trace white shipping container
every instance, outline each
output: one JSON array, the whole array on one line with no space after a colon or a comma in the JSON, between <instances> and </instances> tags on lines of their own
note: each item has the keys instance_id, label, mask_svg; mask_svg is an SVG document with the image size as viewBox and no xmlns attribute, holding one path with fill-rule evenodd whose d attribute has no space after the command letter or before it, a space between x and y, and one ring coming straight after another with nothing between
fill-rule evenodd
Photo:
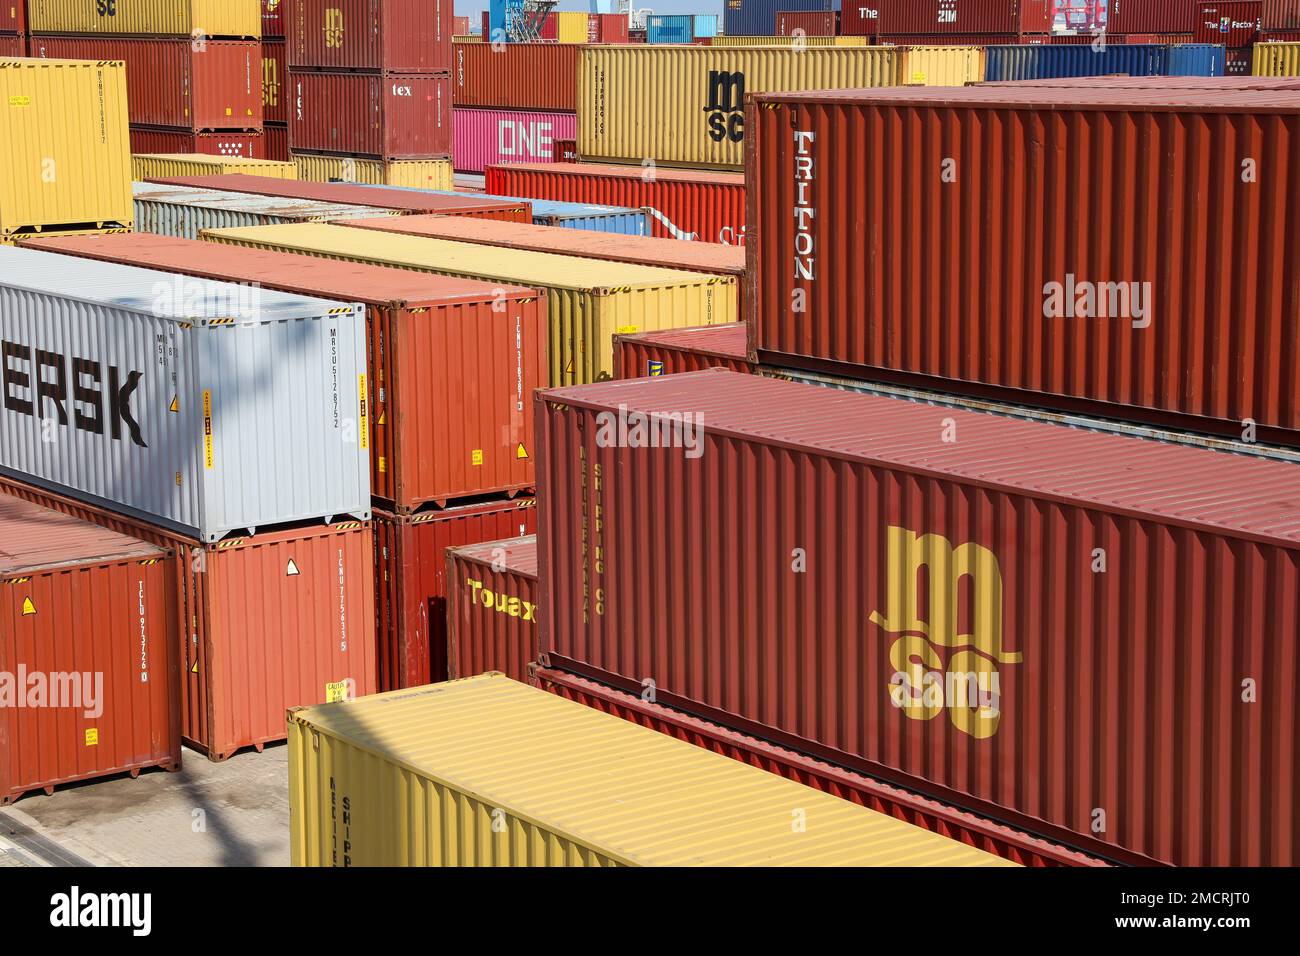
<instances>
[{"instance_id":1,"label":"white shipping container","mask_svg":"<svg viewBox=\"0 0 1300 956\"><path fill-rule=\"evenodd\" d=\"M367 519L370 513L364 307L9 246L0 248L0 472L212 542L231 532L346 515Z\"/></svg>"}]
</instances>

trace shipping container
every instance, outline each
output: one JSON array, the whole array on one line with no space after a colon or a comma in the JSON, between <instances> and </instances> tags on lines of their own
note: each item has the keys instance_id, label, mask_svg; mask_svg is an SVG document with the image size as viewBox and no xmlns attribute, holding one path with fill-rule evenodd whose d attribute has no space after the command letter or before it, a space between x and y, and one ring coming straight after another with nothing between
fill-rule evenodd
<instances>
[{"instance_id":1,"label":"shipping container","mask_svg":"<svg viewBox=\"0 0 1300 956\"><path fill-rule=\"evenodd\" d=\"M751 0L724 0L722 34L759 36L776 34L776 19L779 12L833 11L840 6L836 0Z\"/></svg>"},{"instance_id":2,"label":"shipping container","mask_svg":"<svg viewBox=\"0 0 1300 956\"><path fill-rule=\"evenodd\" d=\"M1225 49L1222 45L1202 44L1176 44L1169 47L1166 74L1173 76L1224 77L1226 68Z\"/></svg>"},{"instance_id":3,"label":"shipping container","mask_svg":"<svg viewBox=\"0 0 1300 956\"><path fill-rule=\"evenodd\" d=\"M838 10L782 11L777 12L775 18L775 33L780 36L793 36L800 34L807 36L835 36L840 33L839 26L840 14Z\"/></svg>"},{"instance_id":4,"label":"shipping container","mask_svg":"<svg viewBox=\"0 0 1300 956\"><path fill-rule=\"evenodd\" d=\"M101 62L28 59L0 59L0 99L8 105L0 114L0 141L5 144L5 161L0 164L0 246L16 237L35 232L131 227L132 209L130 191L131 180L125 67L121 61Z\"/></svg>"},{"instance_id":5,"label":"shipping container","mask_svg":"<svg viewBox=\"0 0 1300 956\"><path fill-rule=\"evenodd\" d=\"M504 109L530 109L552 112L577 112L578 55L586 46L577 44L478 43L455 45L453 53L453 100L455 105Z\"/></svg>"},{"instance_id":6,"label":"shipping container","mask_svg":"<svg viewBox=\"0 0 1300 956\"><path fill-rule=\"evenodd\" d=\"M455 44L464 43L480 43L484 42L484 36L481 34L459 34L453 34L452 40L453 44L453 51Z\"/></svg>"},{"instance_id":7,"label":"shipping container","mask_svg":"<svg viewBox=\"0 0 1300 956\"><path fill-rule=\"evenodd\" d=\"M1194 35L1195 41L1199 43L1221 43L1228 47L1239 47L1248 46L1255 42L1261 28L1263 0L1203 0L1198 4Z\"/></svg>"},{"instance_id":8,"label":"shipping container","mask_svg":"<svg viewBox=\"0 0 1300 956\"><path fill-rule=\"evenodd\" d=\"M1095 76L1117 74L1161 76L1168 73L1169 46L1153 44L1122 44L1108 43L1096 48L1090 45L995 45L986 47L986 80L995 81Z\"/></svg>"},{"instance_id":9,"label":"shipping container","mask_svg":"<svg viewBox=\"0 0 1300 956\"><path fill-rule=\"evenodd\" d=\"M922 45L901 47L899 51L899 85L961 86L971 83L982 82L985 78L985 52L982 46L952 46Z\"/></svg>"},{"instance_id":10,"label":"shipping container","mask_svg":"<svg viewBox=\"0 0 1300 956\"><path fill-rule=\"evenodd\" d=\"M0 706L0 805L8 805L29 791L52 793L57 785L154 767L177 770L181 762L175 560L162 548L0 493L0 666L9 686L4 706Z\"/></svg>"},{"instance_id":11,"label":"shipping container","mask_svg":"<svg viewBox=\"0 0 1300 956\"><path fill-rule=\"evenodd\" d=\"M453 152L454 169L458 171L482 173L488 164L516 162L551 162L555 139L573 139L576 134L576 115L572 113L553 113L515 110L511 111L461 107L456 107L453 112L454 147Z\"/></svg>"},{"instance_id":12,"label":"shipping container","mask_svg":"<svg viewBox=\"0 0 1300 956\"><path fill-rule=\"evenodd\" d=\"M762 35L757 36L720 34L709 41L708 46L725 47L774 47L791 48L800 47L817 49L825 47L852 48L866 47L871 45L871 38L863 36L836 36L832 37L816 36L796 37L792 36Z\"/></svg>"},{"instance_id":13,"label":"shipping container","mask_svg":"<svg viewBox=\"0 0 1300 956\"><path fill-rule=\"evenodd\" d=\"M1225 50L1225 75L1235 77L1250 76L1253 68L1253 47L1245 47L1241 48L1229 48Z\"/></svg>"},{"instance_id":14,"label":"shipping container","mask_svg":"<svg viewBox=\"0 0 1300 956\"><path fill-rule=\"evenodd\" d=\"M314 182L342 182L451 190L454 180L452 161L447 158L424 160L375 160L294 152L293 159L298 171L297 179Z\"/></svg>"},{"instance_id":15,"label":"shipping container","mask_svg":"<svg viewBox=\"0 0 1300 956\"><path fill-rule=\"evenodd\" d=\"M466 16L453 16L453 36L469 35L471 31L470 24L470 17Z\"/></svg>"},{"instance_id":16,"label":"shipping container","mask_svg":"<svg viewBox=\"0 0 1300 956\"><path fill-rule=\"evenodd\" d=\"M276 179L271 177L228 174L220 176L191 176L159 177L156 181L172 185L222 190L272 197L294 198L351 205L367 205L408 214L417 213L461 216L524 223L531 223L531 208L528 200L508 201L474 194L410 189L390 189L349 182L316 182Z\"/></svg>"},{"instance_id":17,"label":"shipping container","mask_svg":"<svg viewBox=\"0 0 1300 956\"><path fill-rule=\"evenodd\" d=\"M617 205L645 208L652 219L652 235L663 238L743 246L745 235L745 183L743 174L664 168L647 177L644 166L626 167L595 163L492 165L485 170L485 189L492 194L528 196L543 199Z\"/></svg>"},{"instance_id":18,"label":"shipping container","mask_svg":"<svg viewBox=\"0 0 1300 956\"><path fill-rule=\"evenodd\" d=\"M828 49L736 49L670 46L589 47L582 55L579 73L580 99L578 141L581 155L640 165L648 159L667 164L736 168L743 164L745 97L755 92L844 87L890 86L898 83L899 53L894 48ZM644 96L647 89L658 91L654 97Z\"/></svg>"},{"instance_id":19,"label":"shipping container","mask_svg":"<svg viewBox=\"0 0 1300 956\"><path fill-rule=\"evenodd\" d=\"M1263 29L1267 31L1300 30L1300 0L1263 0L1262 15Z\"/></svg>"},{"instance_id":20,"label":"shipping container","mask_svg":"<svg viewBox=\"0 0 1300 956\"><path fill-rule=\"evenodd\" d=\"M1300 484L1294 465L711 370L538 393L542 664L634 691L652 680L659 702L852 768L1115 862L1187 865L1290 865L1297 857L1294 701L1300 533L1291 504ZM1281 674L1267 703L1239 707L1241 674ZM669 544L644 502L652 498L687 509ZM629 429L651 416L659 447ZM1170 794L1153 813L1149 794Z\"/></svg>"},{"instance_id":21,"label":"shipping container","mask_svg":"<svg viewBox=\"0 0 1300 956\"><path fill-rule=\"evenodd\" d=\"M536 669L536 686L565 698L816 789L1028 867L1101 867L1104 862L996 823L967 812L716 724L560 670Z\"/></svg>"},{"instance_id":22,"label":"shipping container","mask_svg":"<svg viewBox=\"0 0 1300 956\"><path fill-rule=\"evenodd\" d=\"M450 79L444 75L418 74L312 73L291 69L289 76L290 97L290 139L292 150L320 151L382 159L425 159L451 155L452 146Z\"/></svg>"},{"instance_id":23,"label":"shipping container","mask_svg":"<svg viewBox=\"0 0 1300 956\"><path fill-rule=\"evenodd\" d=\"M494 673L332 706L297 709L289 714L291 859L296 866L1006 866L1008 861L901 821ZM347 807L346 844L337 845L338 804ZM806 827L791 826L792 815L809 821ZM725 837L720 837L719 820L726 820Z\"/></svg>"},{"instance_id":24,"label":"shipping container","mask_svg":"<svg viewBox=\"0 0 1300 956\"><path fill-rule=\"evenodd\" d=\"M1260 77L1300 76L1300 43L1289 43L1271 42L1254 44L1253 52L1252 74Z\"/></svg>"},{"instance_id":25,"label":"shipping container","mask_svg":"<svg viewBox=\"0 0 1300 956\"><path fill-rule=\"evenodd\" d=\"M23 36L12 36L0 35L0 58L24 57L28 55L27 46L27 38Z\"/></svg>"},{"instance_id":26,"label":"shipping container","mask_svg":"<svg viewBox=\"0 0 1300 956\"><path fill-rule=\"evenodd\" d=\"M1049 37L1042 35L1036 36L1008 34L961 34L953 33L938 35L904 34L880 34L873 38L877 43L904 46L945 46L964 45L985 46L1001 44L1037 44L1049 41ZM1108 35L1107 42L1122 42L1122 40Z\"/></svg>"},{"instance_id":27,"label":"shipping container","mask_svg":"<svg viewBox=\"0 0 1300 956\"><path fill-rule=\"evenodd\" d=\"M476 193L472 195L511 202L527 203L532 207L532 225L620 235L645 236L649 233L648 217L645 210L589 204L527 199ZM414 228L410 230L395 230L440 237L435 231ZM448 218L415 215L402 218L418 219L420 223L428 223L435 218ZM451 190L431 190L436 193L464 197L467 193ZM563 252L563 248L543 248L535 251L548 251ZM549 238L554 235L548 228L542 235ZM405 189L409 187L382 187L394 189ZM512 227L507 234L517 235ZM595 256L595 258L610 258L614 257ZM453 217L461 220L468 217Z\"/></svg>"},{"instance_id":28,"label":"shipping container","mask_svg":"<svg viewBox=\"0 0 1300 956\"><path fill-rule=\"evenodd\" d=\"M287 88L288 75L286 63L286 44L282 38L263 42L261 46L262 54L262 93L263 115L265 124L287 124L289 117Z\"/></svg>"},{"instance_id":29,"label":"shipping container","mask_svg":"<svg viewBox=\"0 0 1300 956\"><path fill-rule=\"evenodd\" d=\"M258 40L209 40L199 48L190 38L96 37L40 37L31 40L31 55L44 58L92 60L122 60L126 65L130 123L134 124L184 128L188 130L259 130L263 123L262 98L259 80L261 54Z\"/></svg>"},{"instance_id":30,"label":"shipping container","mask_svg":"<svg viewBox=\"0 0 1300 956\"><path fill-rule=\"evenodd\" d=\"M403 73L448 73L451 67L452 0L295 0L294 13L287 31L289 66L294 69L327 70L356 70Z\"/></svg>"},{"instance_id":31,"label":"shipping container","mask_svg":"<svg viewBox=\"0 0 1300 956\"><path fill-rule=\"evenodd\" d=\"M610 13L606 14L594 13L589 16L586 42L593 43L628 43L629 18L627 14Z\"/></svg>"},{"instance_id":32,"label":"shipping container","mask_svg":"<svg viewBox=\"0 0 1300 956\"><path fill-rule=\"evenodd\" d=\"M344 220L338 225L301 224L209 231L203 235L211 240L471 278L545 290L547 300L549 384L590 382L612 377L612 335L650 329L719 324L737 321L736 283L733 277L704 274L447 241L381 231L383 220ZM371 237L362 243L349 227L368 229Z\"/></svg>"},{"instance_id":33,"label":"shipping container","mask_svg":"<svg viewBox=\"0 0 1300 956\"><path fill-rule=\"evenodd\" d=\"M450 678L470 677L491 672L499 672L519 682L529 681L529 666L536 661L539 608L536 535L531 535L447 549L446 560L448 646L446 650Z\"/></svg>"},{"instance_id":34,"label":"shipping container","mask_svg":"<svg viewBox=\"0 0 1300 956\"><path fill-rule=\"evenodd\" d=\"M682 15L653 15L645 18L646 28L646 42L652 44L690 44L695 37L694 14Z\"/></svg>"},{"instance_id":35,"label":"shipping container","mask_svg":"<svg viewBox=\"0 0 1300 956\"><path fill-rule=\"evenodd\" d=\"M110 2L88 2L84 0L27 0L29 31L33 34L96 34L260 39L261 34L261 0L114 0Z\"/></svg>"},{"instance_id":36,"label":"shipping container","mask_svg":"<svg viewBox=\"0 0 1300 956\"><path fill-rule=\"evenodd\" d=\"M129 132L130 147L133 155L140 156L199 154L227 158L243 158L253 160L272 159L267 150L264 132L223 131L219 132L196 132L188 130L132 126Z\"/></svg>"},{"instance_id":37,"label":"shipping container","mask_svg":"<svg viewBox=\"0 0 1300 956\"><path fill-rule=\"evenodd\" d=\"M375 537L380 690L414 687L447 678L449 671L446 567L446 549L536 533L536 500L532 496L513 499L493 499L405 516L378 511L373 522Z\"/></svg>"},{"instance_id":38,"label":"shipping container","mask_svg":"<svg viewBox=\"0 0 1300 956\"><path fill-rule=\"evenodd\" d=\"M291 158L288 142L288 132L287 125L279 124L268 124L264 127L262 145L264 154L267 159L284 162L288 162Z\"/></svg>"},{"instance_id":39,"label":"shipping container","mask_svg":"<svg viewBox=\"0 0 1300 956\"><path fill-rule=\"evenodd\" d=\"M24 34L27 29L25 14L25 10L28 0L4 0L0 5L0 34Z\"/></svg>"},{"instance_id":40,"label":"shipping container","mask_svg":"<svg viewBox=\"0 0 1300 956\"><path fill-rule=\"evenodd\" d=\"M556 26L554 39L560 43L575 44L580 44L588 42L589 31L588 14L583 12L557 12L548 15L548 19L553 18Z\"/></svg>"},{"instance_id":41,"label":"shipping container","mask_svg":"<svg viewBox=\"0 0 1300 956\"><path fill-rule=\"evenodd\" d=\"M843 31L847 34L1044 34L1051 33L1055 12L1053 0L920 0L870 0L864 3L859 0L846 0L843 12ZM1157 0L1161 3L1184 2L1188 0ZM1123 2L1151 2L1151 0L1123 0ZM1110 0L1113 8L1120 0ZM1124 32L1112 23L1117 32Z\"/></svg>"},{"instance_id":42,"label":"shipping container","mask_svg":"<svg viewBox=\"0 0 1300 956\"><path fill-rule=\"evenodd\" d=\"M349 218L370 218L400 215L394 210L290 198L259 196L245 193L138 182L133 185L135 201L135 228L137 232L195 240L204 229L263 225L288 222L326 222ZM201 258L206 254L204 247L189 249Z\"/></svg>"},{"instance_id":43,"label":"shipping container","mask_svg":"<svg viewBox=\"0 0 1300 956\"><path fill-rule=\"evenodd\" d=\"M291 10L293 0L261 0L262 8L261 31L263 39L271 38L284 39L286 32L286 16Z\"/></svg>"},{"instance_id":44,"label":"shipping container","mask_svg":"<svg viewBox=\"0 0 1300 956\"><path fill-rule=\"evenodd\" d=\"M743 323L707 327L675 329L614 336L615 378L653 377L716 368L746 373L753 372L755 367L748 357L748 333Z\"/></svg>"},{"instance_id":45,"label":"shipping container","mask_svg":"<svg viewBox=\"0 0 1300 956\"><path fill-rule=\"evenodd\" d=\"M1142 33L1192 33L1196 27L1200 0L1108 0L1107 29L1119 34Z\"/></svg>"},{"instance_id":46,"label":"shipping container","mask_svg":"<svg viewBox=\"0 0 1300 956\"><path fill-rule=\"evenodd\" d=\"M352 263L345 265L309 256L182 240L139 233L105 241L47 240L32 246L60 253L361 304L366 308L369 363L367 385L372 494L389 509L407 513L425 504L490 493L514 493L534 486L532 416L525 404L530 392L546 379L544 308L537 291Z\"/></svg>"},{"instance_id":47,"label":"shipping container","mask_svg":"<svg viewBox=\"0 0 1300 956\"><path fill-rule=\"evenodd\" d=\"M1265 443L1296 445L1300 418L1297 294L1284 280L1300 251L1292 217L1265 214L1288 206L1294 195L1287 144L1300 121L1300 111L1277 92L1208 88L1192 77L1143 88L1078 87L1064 100L1055 89L1023 86L763 96L752 115L756 128L751 176L773 186L752 192L747 307L758 359L766 364L836 371L1020 403L1238 436L1247 431ZM1052 157L1116 149L1118 160L1066 170ZM800 203L813 212L795 220L795 171L811 157L817 171ZM947 224L899 242L900 224L922 220ZM1239 155L1258 157L1258 176L1242 190ZM921 174L948 162L956 181ZM1177 191L1146 189L1143 183L1179 182ZM862 185L847 195L837 186L847 175ZM877 250L874 260L834 251ZM804 311L794 316L787 306L797 294ZM1122 236L1112 232L1116 221L1129 224ZM985 135L997 115L1000 133Z\"/></svg>"},{"instance_id":48,"label":"shipping container","mask_svg":"<svg viewBox=\"0 0 1300 956\"><path fill-rule=\"evenodd\" d=\"M579 155L577 151L576 138L569 140L553 140L553 156L551 161L556 162L565 162L574 163L579 162Z\"/></svg>"},{"instance_id":49,"label":"shipping container","mask_svg":"<svg viewBox=\"0 0 1300 956\"><path fill-rule=\"evenodd\" d=\"M0 472L212 542L232 532L341 515L368 518L370 493L365 390L364 310L360 306L110 264L73 259L33 249L2 248L0 256L0 326L4 340L6 400L0 437Z\"/></svg>"},{"instance_id":50,"label":"shipping container","mask_svg":"<svg viewBox=\"0 0 1300 956\"><path fill-rule=\"evenodd\" d=\"M199 177L241 174L288 179L297 179L297 168L293 163L279 162L273 160L236 156L181 153L177 154L136 154L131 157L132 178L137 181L151 181L159 178L188 176ZM212 142L220 143L219 139Z\"/></svg>"}]
</instances>

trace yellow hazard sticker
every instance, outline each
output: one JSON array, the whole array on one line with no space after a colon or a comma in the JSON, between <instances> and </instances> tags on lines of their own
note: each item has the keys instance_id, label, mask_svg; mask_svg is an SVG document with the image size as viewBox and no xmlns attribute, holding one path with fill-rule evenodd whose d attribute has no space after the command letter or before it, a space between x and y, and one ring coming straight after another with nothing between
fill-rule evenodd
<instances>
[{"instance_id":1,"label":"yellow hazard sticker","mask_svg":"<svg viewBox=\"0 0 1300 956\"><path fill-rule=\"evenodd\" d=\"M22 606L22 616L32 616L37 614L35 606L30 597L24 598Z\"/></svg>"},{"instance_id":2,"label":"yellow hazard sticker","mask_svg":"<svg viewBox=\"0 0 1300 956\"><path fill-rule=\"evenodd\" d=\"M197 658L191 668L191 673L195 674L199 673L199 666Z\"/></svg>"},{"instance_id":3,"label":"yellow hazard sticker","mask_svg":"<svg viewBox=\"0 0 1300 956\"><path fill-rule=\"evenodd\" d=\"M348 698L348 681L340 681L338 682L331 682L326 684L326 702L329 703L346 701Z\"/></svg>"},{"instance_id":4,"label":"yellow hazard sticker","mask_svg":"<svg viewBox=\"0 0 1300 956\"><path fill-rule=\"evenodd\" d=\"M212 407L210 390L203 390L204 448L205 468L209 470L214 469L214 449L212 423Z\"/></svg>"},{"instance_id":5,"label":"yellow hazard sticker","mask_svg":"<svg viewBox=\"0 0 1300 956\"><path fill-rule=\"evenodd\" d=\"M14 107L25 107L31 105L31 97L24 95L13 95L8 98L9 106Z\"/></svg>"},{"instance_id":6,"label":"yellow hazard sticker","mask_svg":"<svg viewBox=\"0 0 1300 956\"><path fill-rule=\"evenodd\" d=\"M617 334L633 334L638 333L639 327L634 325L627 325L616 328Z\"/></svg>"},{"instance_id":7,"label":"yellow hazard sticker","mask_svg":"<svg viewBox=\"0 0 1300 956\"><path fill-rule=\"evenodd\" d=\"M99 742L99 733L97 728L88 728L85 732L85 745L88 747L97 746Z\"/></svg>"},{"instance_id":8,"label":"yellow hazard sticker","mask_svg":"<svg viewBox=\"0 0 1300 956\"><path fill-rule=\"evenodd\" d=\"M179 400L178 396L174 396L168 410L172 413L179 413Z\"/></svg>"},{"instance_id":9,"label":"yellow hazard sticker","mask_svg":"<svg viewBox=\"0 0 1300 956\"><path fill-rule=\"evenodd\" d=\"M520 460L525 460L529 458L528 451L523 443L518 443L516 451L516 458Z\"/></svg>"},{"instance_id":10,"label":"yellow hazard sticker","mask_svg":"<svg viewBox=\"0 0 1300 956\"><path fill-rule=\"evenodd\" d=\"M483 449L473 449L471 455L472 465L477 466L481 466L484 461Z\"/></svg>"},{"instance_id":11,"label":"yellow hazard sticker","mask_svg":"<svg viewBox=\"0 0 1300 956\"><path fill-rule=\"evenodd\" d=\"M378 470L381 474L387 472L387 464L386 457L380 455L377 460L377 466Z\"/></svg>"},{"instance_id":12,"label":"yellow hazard sticker","mask_svg":"<svg viewBox=\"0 0 1300 956\"><path fill-rule=\"evenodd\" d=\"M360 443L363 450L368 449L369 414L368 409L368 397L366 385L366 375L362 373L359 377L360 423Z\"/></svg>"}]
</instances>

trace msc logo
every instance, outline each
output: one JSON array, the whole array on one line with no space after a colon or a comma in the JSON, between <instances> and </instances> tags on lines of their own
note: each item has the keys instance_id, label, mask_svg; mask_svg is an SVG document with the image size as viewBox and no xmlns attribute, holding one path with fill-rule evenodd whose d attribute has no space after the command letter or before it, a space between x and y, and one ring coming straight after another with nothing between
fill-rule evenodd
<instances>
[{"instance_id":1,"label":"msc logo","mask_svg":"<svg viewBox=\"0 0 1300 956\"><path fill-rule=\"evenodd\" d=\"M36 427L45 419L48 406L52 405L55 418L66 428L71 420L77 430L104 436L106 419L104 404L103 367L99 361L36 349L17 342L3 341L0 345L0 385L3 389L3 403L6 411L32 418ZM122 440L123 425L135 446L146 447L140 427L131 410L132 397L142 378L142 371L129 371L124 375L115 365L107 368L107 420L112 440Z\"/></svg>"},{"instance_id":2,"label":"msc logo","mask_svg":"<svg viewBox=\"0 0 1300 956\"><path fill-rule=\"evenodd\" d=\"M117 12L116 4L118 0L97 0L96 5L96 11L98 16L103 17L115 17Z\"/></svg>"},{"instance_id":3,"label":"msc logo","mask_svg":"<svg viewBox=\"0 0 1300 956\"><path fill-rule=\"evenodd\" d=\"M728 139L732 142L742 142L744 135L744 117L743 113L745 86L744 72L710 71L708 75L707 103L705 107L710 138L716 142Z\"/></svg>"},{"instance_id":4,"label":"msc logo","mask_svg":"<svg viewBox=\"0 0 1300 956\"><path fill-rule=\"evenodd\" d=\"M278 62L272 59L263 59L263 101L264 107L273 107L278 105L280 100L280 78L278 72Z\"/></svg>"},{"instance_id":5,"label":"msc logo","mask_svg":"<svg viewBox=\"0 0 1300 956\"><path fill-rule=\"evenodd\" d=\"M976 738L989 738L998 731L1001 713L1000 664L1019 664L1023 655L1005 652L1002 645L1003 585L998 560L991 551L970 541L955 548L941 535L918 535L902 527L888 528L887 593L895 604L884 612L873 611L869 620L894 638L889 651L892 670L889 691L894 704L911 720L930 720L945 709L955 728Z\"/></svg>"},{"instance_id":6,"label":"msc logo","mask_svg":"<svg viewBox=\"0 0 1300 956\"><path fill-rule=\"evenodd\" d=\"M344 22L343 11L339 8L326 8L323 29L325 37L326 48L341 48L343 44L344 30Z\"/></svg>"}]
</instances>

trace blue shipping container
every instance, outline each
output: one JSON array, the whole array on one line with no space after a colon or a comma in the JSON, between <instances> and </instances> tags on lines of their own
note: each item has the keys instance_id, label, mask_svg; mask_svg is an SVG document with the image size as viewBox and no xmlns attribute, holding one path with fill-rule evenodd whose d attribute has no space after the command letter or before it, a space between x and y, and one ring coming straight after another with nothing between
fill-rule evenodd
<instances>
[{"instance_id":1,"label":"blue shipping container","mask_svg":"<svg viewBox=\"0 0 1300 956\"><path fill-rule=\"evenodd\" d=\"M710 38L718 35L719 17L715 14L695 14L693 20L693 33L695 38Z\"/></svg>"},{"instance_id":2,"label":"blue shipping container","mask_svg":"<svg viewBox=\"0 0 1300 956\"><path fill-rule=\"evenodd\" d=\"M1225 75L1226 57L1225 47L1221 45L1201 44L1179 44L1169 47L1168 64L1168 76L1198 76L1217 77Z\"/></svg>"},{"instance_id":3,"label":"blue shipping container","mask_svg":"<svg viewBox=\"0 0 1300 956\"><path fill-rule=\"evenodd\" d=\"M627 207L615 207L599 205L482 194L483 198L532 203L533 224L623 235L645 236L650 234L646 210ZM428 190L411 187L387 186L378 186L378 188L431 193L439 195L467 195L454 191Z\"/></svg>"},{"instance_id":4,"label":"blue shipping container","mask_svg":"<svg viewBox=\"0 0 1300 956\"><path fill-rule=\"evenodd\" d=\"M727 35L775 35L776 13L781 12L822 11L840 11L840 0L725 0L724 13L724 30Z\"/></svg>"},{"instance_id":5,"label":"blue shipping container","mask_svg":"<svg viewBox=\"0 0 1300 956\"><path fill-rule=\"evenodd\" d=\"M689 44L694 36L694 17L690 15L654 15L646 19L646 42L652 44Z\"/></svg>"},{"instance_id":6,"label":"blue shipping container","mask_svg":"<svg viewBox=\"0 0 1300 956\"><path fill-rule=\"evenodd\" d=\"M996 45L987 47L986 80L997 81L1069 78L1120 74L1134 76L1154 76L1167 75L1169 48L1163 45L1145 44L1109 44L1096 51L1091 45Z\"/></svg>"}]
</instances>

